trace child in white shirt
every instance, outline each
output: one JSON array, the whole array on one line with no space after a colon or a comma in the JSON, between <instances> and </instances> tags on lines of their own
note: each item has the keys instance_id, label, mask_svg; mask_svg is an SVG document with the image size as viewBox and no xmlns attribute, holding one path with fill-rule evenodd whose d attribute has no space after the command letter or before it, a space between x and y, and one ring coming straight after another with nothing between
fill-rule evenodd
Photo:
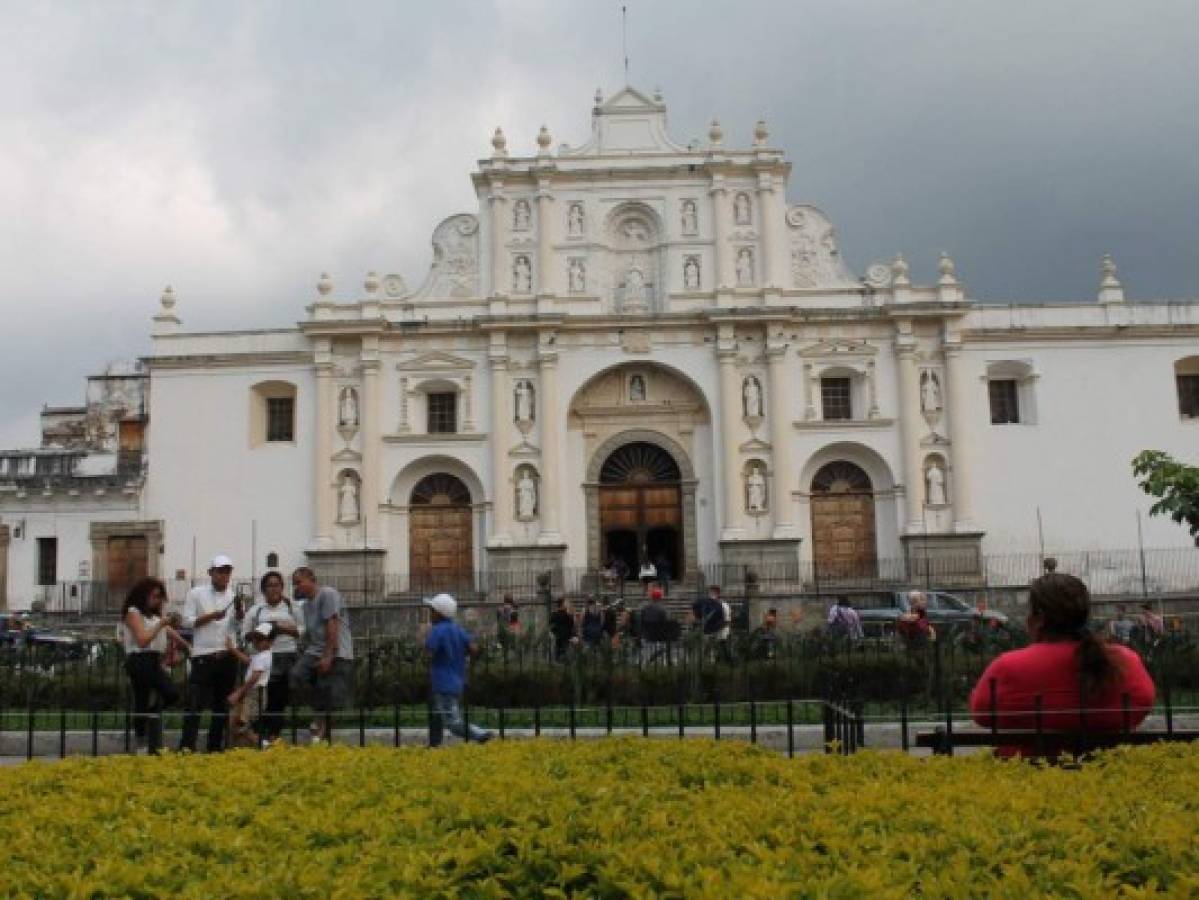
<instances>
[{"instance_id":1,"label":"child in white shirt","mask_svg":"<svg viewBox=\"0 0 1199 900\"><path fill-rule=\"evenodd\" d=\"M226 698L231 706L235 740L239 746L257 747L259 743L258 722L265 704L264 697L272 666L272 647L274 636L274 625L264 622L253 628L247 637L254 647L254 655L250 656L238 648L230 637L228 647L235 657L248 666L244 683Z\"/></svg>"}]
</instances>

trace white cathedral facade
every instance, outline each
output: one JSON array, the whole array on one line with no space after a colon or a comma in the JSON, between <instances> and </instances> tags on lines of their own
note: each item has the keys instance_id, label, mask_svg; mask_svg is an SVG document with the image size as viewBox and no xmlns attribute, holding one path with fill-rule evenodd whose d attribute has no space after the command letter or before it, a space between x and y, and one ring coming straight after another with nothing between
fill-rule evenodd
<instances>
[{"instance_id":1,"label":"white cathedral facade","mask_svg":"<svg viewBox=\"0 0 1199 900\"><path fill-rule=\"evenodd\" d=\"M501 130L472 178L480 206L436 226L432 270L415 290L401 276L368 274L361 288L345 289L323 275L299 325L266 331L186 332L174 293L163 294L149 358L147 461L136 503L111 515L148 534L146 572L195 575L196 561L222 551L240 560L243 573L310 561L328 572L368 570L431 586L469 583L472 573L636 568L647 559L686 578L713 564L768 571L867 572L911 560L914 547L969 570L983 553L1036 547L1038 516L1053 547L1129 548L1136 542L1135 515L1149 506L1130 474L1130 459L1146 447L1193 457L1199 444L1199 301L1128 302L1111 259L1104 257L1095 303L991 304L968 295L949 256L941 256L937 284L914 286L903 257L850 272L829 219L814 206L788 202L789 163L759 122L747 148L735 149L714 121L705 144L680 145L669 137L662 98L625 88L606 101L597 94L587 143L556 148L543 127L535 157L510 156ZM54 506L54 495L0 483L0 522L43 522L27 506ZM1184 528L1149 519L1146 544L1181 547L1190 543ZM30 572L15 565L11 535L0 527L10 560L8 593L17 603ZM73 554L93 560L91 577L104 578L103 548L91 539Z\"/></svg>"}]
</instances>

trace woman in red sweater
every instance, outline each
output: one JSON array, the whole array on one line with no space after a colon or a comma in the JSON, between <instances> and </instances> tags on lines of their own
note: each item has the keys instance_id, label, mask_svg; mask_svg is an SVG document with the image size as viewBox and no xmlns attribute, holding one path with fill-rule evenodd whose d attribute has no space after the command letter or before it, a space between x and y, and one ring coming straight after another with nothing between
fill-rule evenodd
<instances>
[{"instance_id":1,"label":"woman in red sweater","mask_svg":"<svg viewBox=\"0 0 1199 900\"><path fill-rule=\"evenodd\" d=\"M987 667L971 694L970 707L975 723L990 728L994 708L1000 729L1037 729L1037 697L1041 704L1040 728L1050 731L1116 732L1137 727L1150 711L1155 697L1154 683L1136 652L1126 646L1104 642L1087 628L1090 600L1086 586L1074 576L1052 572L1031 582L1027 628L1032 643L1027 647L1000 655ZM1010 755L1016 748L1000 748Z\"/></svg>"}]
</instances>

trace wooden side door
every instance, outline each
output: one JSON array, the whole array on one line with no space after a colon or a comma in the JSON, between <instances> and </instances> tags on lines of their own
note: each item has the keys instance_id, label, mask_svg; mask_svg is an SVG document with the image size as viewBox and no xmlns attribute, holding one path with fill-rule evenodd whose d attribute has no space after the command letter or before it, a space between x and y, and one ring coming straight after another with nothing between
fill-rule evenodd
<instances>
[{"instance_id":1,"label":"wooden side door","mask_svg":"<svg viewBox=\"0 0 1199 900\"><path fill-rule=\"evenodd\" d=\"M410 571L414 589L457 589L470 584L473 566L472 514L470 507L443 505L413 506L410 511Z\"/></svg>"},{"instance_id":2,"label":"wooden side door","mask_svg":"<svg viewBox=\"0 0 1199 900\"><path fill-rule=\"evenodd\" d=\"M877 563L875 536L874 500L872 494L852 493L829 493L812 495L812 537L813 555L817 578L868 578L874 576Z\"/></svg>"},{"instance_id":3,"label":"wooden side door","mask_svg":"<svg viewBox=\"0 0 1199 900\"><path fill-rule=\"evenodd\" d=\"M148 574L148 543L145 536L113 536L108 539L107 550L107 582L110 589L119 590L126 589Z\"/></svg>"}]
</instances>

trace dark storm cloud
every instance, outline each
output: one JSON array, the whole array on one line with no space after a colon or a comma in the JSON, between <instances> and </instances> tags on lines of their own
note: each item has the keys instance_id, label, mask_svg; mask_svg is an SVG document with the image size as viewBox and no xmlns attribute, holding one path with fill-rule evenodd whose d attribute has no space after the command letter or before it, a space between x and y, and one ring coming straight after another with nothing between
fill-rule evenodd
<instances>
[{"instance_id":1,"label":"dark storm cloud","mask_svg":"<svg viewBox=\"0 0 1199 900\"><path fill-rule=\"evenodd\" d=\"M619 2L400 3L4 4L0 9L7 53L0 60L0 260L4 281L4 378L0 383L0 445L29 444L36 440L34 416L42 401L77 402L84 375L110 360L146 352L149 321L164 283L175 285L186 328L232 328L287 324L300 318L323 268L348 293L370 268L419 282L428 263L428 236L439 219L474 203L468 174L500 123L515 153L529 153L542 122L559 142L585 139L592 92L621 84ZM1199 9L1193 2L793 2L716 3L630 2L631 81L665 93L674 135L703 136L712 115L719 115L729 144L748 144L753 122L762 114L795 165L789 200L815 202L831 215L854 267L904 251L917 278L931 279L937 253L949 249L973 295L988 299L1084 299L1094 295L1100 253L1113 251L1132 297L1199 296L1197 102Z\"/></svg>"}]
</instances>

